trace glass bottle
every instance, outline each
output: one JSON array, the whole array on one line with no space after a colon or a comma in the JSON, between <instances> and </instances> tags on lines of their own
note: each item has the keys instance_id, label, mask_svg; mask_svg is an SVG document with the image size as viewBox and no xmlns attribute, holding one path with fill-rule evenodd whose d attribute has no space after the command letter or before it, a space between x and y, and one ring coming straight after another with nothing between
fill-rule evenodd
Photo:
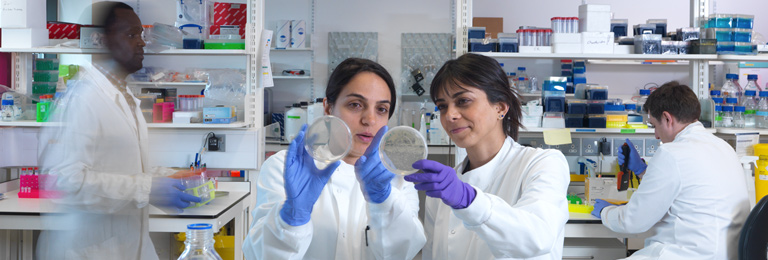
<instances>
[{"instance_id":1,"label":"glass bottle","mask_svg":"<svg viewBox=\"0 0 768 260\"><path fill-rule=\"evenodd\" d=\"M745 124L745 128L756 128L756 121L755 117L758 110L758 106L757 101L755 97L757 91L751 90L746 90L741 104L745 109L744 114Z\"/></svg>"},{"instance_id":2,"label":"glass bottle","mask_svg":"<svg viewBox=\"0 0 768 260\"><path fill-rule=\"evenodd\" d=\"M759 95L760 97L758 104L758 110L756 114L756 124L758 128L768 128L768 91L760 91Z\"/></svg>"},{"instance_id":3,"label":"glass bottle","mask_svg":"<svg viewBox=\"0 0 768 260\"><path fill-rule=\"evenodd\" d=\"M735 106L734 109L733 116L733 120L734 128L745 128L745 115L744 117L745 107L743 106Z\"/></svg>"},{"instance_id":4,"label":"glass bottle","mask_svg":"<svg viewBox=\"0 0 768 260\"><path fill-rule=\"evenodd\" d=\"M178 260L223 260L214 249L214 243L212 226L209 224L191 224L187 226L185 245L185 249L179 257Z\"/></svg>"},{"instance_id":5,"label":"glass bottle","mask_svg":"<svg viewBox=\"0 0 768 260\"><path fill-rule=\"evenodd\" d=\"M727 105L722 107L722 127L729 128L730 128L734 127L733 116L733 106L727 106Z\"/></svg>"}]
</instances>

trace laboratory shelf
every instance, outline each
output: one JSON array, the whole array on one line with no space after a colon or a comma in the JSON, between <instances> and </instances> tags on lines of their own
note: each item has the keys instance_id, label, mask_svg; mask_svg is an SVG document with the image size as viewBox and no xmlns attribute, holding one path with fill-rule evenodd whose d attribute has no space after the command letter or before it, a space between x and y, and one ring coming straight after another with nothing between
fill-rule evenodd
<instances>
[{"instance_id":1,"label":"laboratory shelf","mask_svg":"<svg viewBox=\"0 0 768 260\"><path fill-rule=\"evenodd\" d=\"M750 128L718 128L716 129L718 134L738 134L753 133L757 133L760 135L768 135L768 129Z\"/></svg>"},{"instance_id":2,"label":"laboratory shelf","mask_svg":"<svg viewBox=\"0 0 768 260\"><path fill-rule=\"evenodd\" d=\"M94 54L107 53L107 49L86 49L62 47L50 46L45 47L27 48L0 48L0 52L31 53L40 53L63 54ZM223 50L201 49L174 49L158 52L146 52L145 55L244 55L246 54L245 50Z\"/></svg>"},{"instance_id":3,"label":"laboratory shelf","mask_svg":"<svg viewBox=\"0 0 768 260\"><path fill-rule=\"evenodd\" d=\"M542 59L589 59L612 60L649 60L658 61L662 60L666 61L677 60L716 60L719 56L712 54L695 54L673 55L651 54L586 54L578 53L574 54L556 53L513 53L491 52L471 52L473 53L495 58L519 58Z\"/></svg>"},{"instance_id":4,"label":"laboratory shelf","mask_svg":"<svg viewBox=\"0 0 768 260\"><path fill-rule=\"evenodd\" d=\"M593 60L595 59L586 61L588 64L603 65L633 65L656 66L688 66L690 63L686 60L676 61L678 60L641 60L643 61L635 60Z\"/></svg>"},{"instance_id":5,"label":"laboratory shelf","mask_svg":"<svg viewBox=\"0 0 768 260\"><path fill-rule=\"evenodd\" d=\"M18 120L16 121L0 121L0 127L40 127L47 124L48 123L41 122L37 122L33 120Z\"/></svg>"},{"instance_id":6,"label":"laboratory shelf","mask_svg":"<svg viewBox=\"0 0 768 260\"><path fill-rule=\"evenodd\" d=\"M205 86L209 83L203 82L146 82L131 81L127 82L128 85L145 86Z\"/></svg>"},{"instance_id":7,"label":"laboratory shelf","mask_svg":"<svg viewBox=\"0 0 768 260\"><path fill-rule=\"evenodd\" d=\"M312 51L312 49L310 48L290 48L280 49L272 48L269 50L274 51L280 51L278 52L287 51Z\"/></svg>"},{"instance_id":8,"label":"laboratory shelf","mask_svg":"<svg viewBox=\"0 0 768 260\"><path fill-rule=\"evenodd\" d=\"M521 93L519 94L521 97L528 98L541 98L542 94L540 93ZM574 96L574 94L572 93L568 94L565 94L566 98L573 98Z\"/></svg>"},{"instance_id":9,"label":"laboratory shelf","mask_svg":"<svg viewBox=\"0 0 768 260\"><path fill-rule=\"evenodd\" d=\"M273 76L273 79L312 79L312 76Z\"/></svg>"},{"instance_id":10,"label":"laboratory shelf","mask_svg":"<svg viewBox=\"0 0 768 260\"><path fill-rule=\"evenodd\" d=\"M642 129L608 128L568 128L571 133L585 133L589 134L592 133L629 134L654 134L654 129L650 128L646 129ZM532 128L524 129L520 128L520 133L542 133L548 130L556 130L559 128Z\"/></svg>"},{"instance_id":11,"label":"laboratory shelf","mask_svg":"<svg viewBox=\"0 0 768 260\"><path fill-rule=\"evenodd\" d=\"M246 128L250 125L244 122L235 122L237 123L225 124L204 124L200 123L186 124L160 123L147 123L147 128L158 129L235 129Z\"/></svg>"},{"instance_id":12,"label":"laboratory shelf","mask_svg":"<svg viewBox=\"0 0 768 260\"><path fill-rule=\"evenodd\" d=\"M768 54L759 54L757 55L720 55L718 56L718 60L723 61L768 61Z\"/></svg>"}]
</instances>

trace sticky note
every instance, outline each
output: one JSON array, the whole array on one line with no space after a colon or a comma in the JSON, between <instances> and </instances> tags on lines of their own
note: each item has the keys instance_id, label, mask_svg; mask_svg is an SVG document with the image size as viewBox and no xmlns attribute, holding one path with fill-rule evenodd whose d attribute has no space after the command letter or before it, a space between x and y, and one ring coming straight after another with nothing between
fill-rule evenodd
<instances>
[{"instance_id":1,"label":"sticky note","mask_svg":"<svg viewBox=\"0 0 768 260\"><path fill-rule=\"evenodd\" d=\"M571 144L572 142L569 128L563 128L561 129L547 130L543 131L543 135L545 144L550 145L556 145Z\"/></svg>"}]
</instances>

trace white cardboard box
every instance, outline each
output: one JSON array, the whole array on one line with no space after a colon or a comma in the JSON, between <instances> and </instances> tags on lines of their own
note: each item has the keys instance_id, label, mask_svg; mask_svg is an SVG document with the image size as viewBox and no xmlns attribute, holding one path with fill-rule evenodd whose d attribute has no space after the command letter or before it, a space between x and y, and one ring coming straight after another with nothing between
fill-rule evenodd
<instances>
[{"instance_id":1,"label":"white cardboard box","mask_svg":"<svg viewBox=\"0 0 768 260\"><path fill-rule=\"evenodd\" d=\"M2 28L2 41L0 44L3 48L28 48L44 46L48 45L48 30L43 28L44 29L32 29L28 28L18 29L10 29Z\"/></svg>"},{"instance_id":2,"label":"white cardboard box","mask_svg":"<svg viewBox=\"0 0 768 260\"><path fill-rule=\"evenodd\" d=\"M610 5L600 5L589 4L585 5L579 5L579 32L610 32L610 22L611 18Z\"/></svg>"},{"instance_id":3,"label":"white cardboard box","mask_svg":"<svg viewBox=\"0 0 768 260\"><path fill-rule=\"evenodd\" d=\"M580 41L579 43L558 43L553 45L553 52L556 53L570 53L577 54L582 53L582 49Z\"/></svg>"},{"instance_id":4,"label":"white cardboard box","mask_svg":"<svg viewBox=\"0 0 768 260\"><path fill-rule=\"evenodd\" d=\"M34 29L46 29L46 19L44 14L46 13L46 0L0 0L0 28L7 29L36 28Z\"/></svg>"},{"instance_id":5,"label":"white cardboard box","mask_svg":"<svg viewBox=\"0 0 768 260\"><path fill-rule=\"evenodd\" d=\"M306 41L306 24L305 20L293 20L291 24L291 43L290 48L305 48L306 46L305 39Z\"/></svg>"},{"instance_id":6,"label":"white cardboard box","mask_svg":"<svg viewBox=\"0 0 768 260\"><path fill-rule=\"evenodd\" d=\"M552 36L552 44L566 43L567 44L581 44L581 34L579 33L553 33Z\"/></svg>"},{"instance_id":7,"label":"white cardboard box","mask_svg":"<svg viewBox=\"0 0 768 260\"><path fill-rule=\"evenodd\" d=\"M582 53L601 54L612 54L614 51L614 36L613 32L582 32Z\"/></svg>"},{"instance_id":8,"label":"white cardboard box","mask_svg":"<svg viewBox=\"0 0 768 260\"><path fill-rule=\"evenodd\" d=\"M519 53L552 53L552 47L550 46L520 46L519 49Z\"/></svg>"},{"instance_id":9,"label":"white cardboard box","mask_svg":"<svg viewBox=\"0 0 768 260\"><path fill-rule=\"evenodd\" d=\"M277 25L277 29L275 35L275 49L284 49L290 46L291 30L291 20L280 20Z\"/></svg>"}]
</instances>

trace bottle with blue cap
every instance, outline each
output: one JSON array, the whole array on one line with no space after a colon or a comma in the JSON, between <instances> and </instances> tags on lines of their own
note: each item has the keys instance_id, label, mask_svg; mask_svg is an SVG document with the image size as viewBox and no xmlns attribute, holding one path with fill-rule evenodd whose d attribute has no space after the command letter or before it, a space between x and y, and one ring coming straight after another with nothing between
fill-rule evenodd
<instances>
[{"instance_id":1,"label":"bottle with blue cap","mask_svg":"<svg viewBox=\"0 0 768 260\"><path fill-rule=\"evenodd\" d=\"M722 103L722 98L721 91L719 90L711 90L710 93L710 99L711 97L714 101L714 98L721 98L721 102L718 104L723 104ZM719 103L715 102L715 104L717 104Z\"/></svg>"},{"instance_id":2,"label":"bottle with blue cap","mask_svg":"<svg viewBox=\"0 0 768 260\"><path fill-rule=\"evenodd\" d=\"M744 118L745 107L743 106L735 106L734 109L733 120L734 128L744 128L745 126L745 116Z\"/></svg>"},{"instance_id":3,"label":"bottle with blue cap","mask_svg":"<svg viewBox=\"0 0 768 260\"><path fill-rule=\"evenodd\" d=\"M518 79L517 82L517 86L518 90L522 93L528 93L530 90L529 80L528 76L526 72L526 68L524 67L519 67L518 66L516 75Z\"/></svg>"},{"instance_id":4,"label":"bottle with blue cap","mask_svg":"<svg viewBox=\"0 0 768 260\"><path fill-rule=\"evenodd\" d=\"M768 91L760 91L759 93L758 110L756 113L756 126L759 128L768 128Z\"/></svg>"},{"instance_id":5,"label":"bottle with blue cap","mask_svg":"<svg viewBox=\"0 0 768 260\"><path fill-rule=\"evenodd\" d=\"M718 103L716 103L715 108L715 119L714 126L717 127L723 127L723 117L722 106Z\"/></svg>"},{"instance_id":6,"label":"bottle with blue cap","mask_svg":"<svg viewBox=\"0 0 768 260\"><path fill-rule=\"evenodd\" d=\"M2 99L4 100L0 101L2 106L0 110L0 120L5 121L14 121L15 117L14 106L14 100L12 99Z\"/></svg>"},{"instance_id":7,"label":"bottle with blue cap","mask_svg":"<svg viewBox=\"0 0 768 260\"><path fill-rule=\"evenodd\" d=\"M733 117L733 106L729 106L725 105L727 106L722 106L722 127L728 128L732 128L734 126Z\"/></svg>"},{"instance_id":8,"label":"bottle with blue cap","mask_svg":"<svg viewBox=\"0 0 768 260\"><path fill-rule=\"evenodd\" d=\"M748 91L754 91L754 93L760 92L760 88L758 82L757 84L758 76L759 75L753 74L749 74L747 75L748 83L744 86L744 91L745 95Z\"/></svg>"},{"instance_id":9,"label":"bottle with blue cap","mask_svg":"<svg viewBox=\"0 0 768 260\"><path fill-rule=\"evenodd\" d=\"M725 98L737 98L737 104L739 99L740 101L742 91L738 83L738 74L726 74L726 80L724 84L721 89L722 96Z\"/></svg>"},{"instance_id":10,"label":"bottle with blue cap","mask_svg":"<svg viewBox=\"0 0 768 260\"><path fill-rule=\"evenodd\" d=\"M745 121L745 128L752 128L756 127L756 122L755 117L758 110L758 101L756 98L756 90L745 90L744 96L740 105L745 107L744 117ZM749 84L746 86L749 87Z\"/></svg>"},{"instance_id":11,"label":"bottle with blue cap","mask_svg":"<svg viewBox=\"0 0 768 260\"><path fill-rule=\"evenodd\" d=\"M185 249L177 260L223 260L214 249L214 242L212 226L211 224L191 224L187 226L186 237L184 244L185 244Z\"/></svg>"}]
</instances>

